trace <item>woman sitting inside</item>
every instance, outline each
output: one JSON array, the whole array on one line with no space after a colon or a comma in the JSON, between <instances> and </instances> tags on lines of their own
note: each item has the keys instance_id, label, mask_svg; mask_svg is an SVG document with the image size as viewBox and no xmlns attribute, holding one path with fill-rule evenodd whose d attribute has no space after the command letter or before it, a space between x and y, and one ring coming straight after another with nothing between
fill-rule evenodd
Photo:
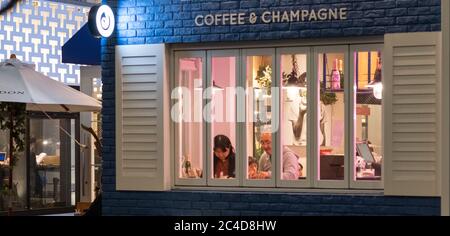
<instances>
[{"instance_id":1,"label":"woman sitting inside","mask_svg":"<svg viewBox=\"0 0 450 236\"><path fill-rule=\"evenodd\" d=\"M235 178L235 151L232 145L230 140L227 136L223 135L217 135L214 139L214 149L213 147L214 155L213 159L214 167L214 178Z\"/></svg>"}]
</instances>

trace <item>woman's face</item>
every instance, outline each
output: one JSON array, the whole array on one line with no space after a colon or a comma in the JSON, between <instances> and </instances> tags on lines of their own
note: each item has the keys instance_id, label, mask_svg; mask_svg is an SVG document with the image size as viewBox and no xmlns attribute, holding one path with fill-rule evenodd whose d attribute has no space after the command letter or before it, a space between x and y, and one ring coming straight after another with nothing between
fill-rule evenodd
<instances>
[{"instance_id":1,"label":"woman's face","mask_svg":"<svg viewBox=\"0 0 450 236\"><path fill-rule=\"evenodd\" d=\"M225 148L225 150L223 150L220 148L216 148L214 151L214 153L219 159L223 161L224 160L228 157L230 152L230 148Z\"/></svg>"}]
</instances>

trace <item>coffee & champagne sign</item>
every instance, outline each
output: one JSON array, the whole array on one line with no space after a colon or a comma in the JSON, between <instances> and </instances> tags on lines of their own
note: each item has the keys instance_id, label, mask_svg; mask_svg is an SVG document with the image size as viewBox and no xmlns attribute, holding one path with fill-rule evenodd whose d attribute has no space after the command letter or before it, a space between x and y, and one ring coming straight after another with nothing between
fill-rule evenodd
<instances>
[{"instance_id":1,"label":"coffee & champagne sign","mask_svg":"<svg viewBox=\"0 0 450 236\"><path fill-rule=\"evenodd\" d=\"M322 8L320 9L301 9L285 11L265 11L261 14L253 12L248 13L246 12L213 14L197 15L195 18L195 26L226 26L250 24L254 24L261 23L265 24L276 23L309 22L318 21L341 20L346 20L348 17L348 8Z\"/></svg>"}]
</instances>

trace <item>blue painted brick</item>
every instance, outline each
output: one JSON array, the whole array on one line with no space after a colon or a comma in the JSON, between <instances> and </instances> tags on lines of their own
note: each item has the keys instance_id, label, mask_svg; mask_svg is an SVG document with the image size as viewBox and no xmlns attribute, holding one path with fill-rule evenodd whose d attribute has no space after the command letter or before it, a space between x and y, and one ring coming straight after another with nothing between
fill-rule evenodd
<instances>
[{"instance_id":1,"label":"blue painted brick","mask_svg":"<svg viewBox=\"0 0 450 236\"><path fill-rule=\"evenodd\" d=\"M349 28L343 29L343 35L346 36L359 36L363 34L363 28L361 27L356 27L354 28Z\"/></svg>"},{"instance_id":2,"label":"blue painted brick","mask_svg":"<svg viewBox=\"0 0 450 236\"><path fill-rule=\"evenodd\" d=\"M281 37L279 38L284 39L294 39L299 37L299 33L296 31L291 31L289 32L281 32Z\"/></svg>"},{"instance_id":3,"label":"blue painted brick","mask_svg":"<svg viewBox=\"0 0 450 236\"><path fill-rule=\"evenodd\" d=\"M418 5L421 6L440 6L441 2L441 0L420 0L419 2L418 0Z\"/></svg>"},{"instance_id":4,"label":"blue painted brick","mask_svg":"<svg viewBox=\"0 0 450 236\"><path fill-rule=\"evenodd\" d=\"M202 6L202 10L216 10L220 9L220 3L218 2L205 2L207 3L203 3Z\"/></svg>"},{"instance_id":5,"label":"blue painted brick","mask_svg":"<svg viewBox=\"0 0 450 236\"><path fill-rule=\"evenodd\" d=\"M164 24L164 28L178 28L183 26L182 23L182 21L176 20L167 20L169 21L165 21Z\"/></svg>"},{"instance_id":6,"label":"blue painted brick","mask_svg":"<svg viewBox=\"0 0 450 236\"><path fill-rule=\"evenodd\" d=\"M259 0L247 0L245 1L240 1L240 7L241 9L254 8L259 7L260 3L259 4Z\"/></svg>"},{"instance_id":7,"label":"blue painted brick","mask_svg":"<svg viewBox=\"0 0 450 236\"><path fill-rule=\"evenodd\" d=\"M265 40L272 39L276 39L280 38L280 32L271 31L269 32L261 32L260 35L261 39Z\"/></svg>"},{"instance_id":8,"label":"blue painted brick","mask_svg":"<svg viewBox=\"0 0 450 236\"><path fill-rule=\"evenodd\" d=\"M178 36L185 35L191 35L192 33L192 29L190 28L177 28L175 29L174 30L174 35Z\"/></svg>"},{"instance_id":9,"label":"blue painted brick","mask_svg":"<svg viewBox=\"0 0 450 236\"><path fill-rule=\"evenodd\" d=\"M182 10L182 6L177 4L178 5L172 5L174 4L165 6L164 11L167 12L174 12L176 13L181 11Z\"/></svg>"},{"instance_id":10,"label":"blue painted brick","mask_svg":"<svg viewBox=\"0 0 450 236\"><path fill-rule=\"evenodd\" d=\"M119 8L116 13L117 16L127 15L128 13L127 8Z\"/></svg>"},{"instance_id":11,"label":"blue painted brick","mask_svg":"<svg viewBox=\"0 0 450 236\"><path fill-rule=\"evenodd\" d=\"M134 7L132 8L128 8L128 13L129 15L133 15L144 14L146 12L146 8L144 7ZM122 7L121 9L123 9Z\"/></svg>"},{"instance_id":12,"label":"blue painted brick","mask_svg":"<svg viewBox=\"0 0 450 236\"><path fill-rule=\"evenodd\" d=\"M426 24L439 23L441 19L441 17L439 16L433 16L429 15L431 16L419 16L419 18L418 23L421 24Z\"/></svg>"},{"instance_id":13,"label":"blue painted brick","mask_svg":"<svg viewBox=\"0 0 450 236\"><path fill-rule=\"evenodd\" d=\"M173 35L173 29L155 29L155 36L168 36Z\"/></svg>"},{"instance_id":14,"label":"blue painted brick","mask_svg":"<svg viewBox=\"0 0 450 236\"><path fill-rule=\"evenodd\" d=\"M141 22L140 21L136 22L129 22L128 25L128 29L145 29L146 27L145 22Z\"/></svg>"},{"instance_id":15,"label":"blue painted brick","mask_svg":"<svg viewBox=\"0 0 450 236\"><path fill-rule=\"evenodd\" d=\"M230 27L228 26L216 26L211 28L211 33L228 33L230 31Z\"/></svg>"},{"instance_id":16,"label":"blue painted brick","mask_svg":"<svg viewBox=\"0 0 450 236\"><path fill-rule=\"evenodd\" d=\"M427 32L431 30L431 26L429 25L409 25L408 28L408 32Z\"/></svg>"},{"instance_id":17,"label":"blue painted brick","mask_svg":"<svg viewBox=\"0 0 450 236\"><path fill-rule=\"evenodd\" d=\"M136 0L136 6L153 6L153 1L145 0Z\"/></svg>"},{"instance_id":18,"label":"blue painted brick","mask_svg":"<svg viewBox=\"0 0 450 236\"><path fill-rule=\"evenodd\" d=\"M239 34L235 33L231 33L227 34L221 34L220 40L223 41L238 41L239 39Z\"/></svg>"},{"instance_id":19,"label":"blue painted brick","mask_svg":"<svg viewBox=\"0 0 450 236\"><path fill-rule=\"evenodd\" d=\"M182 38L182 42L189 43L195 42L199 42L201 41L201 37L200 35L197 35L193 36L183 36Z\"/></svg>"},{"instance_id":20,"label":"blue painted brick","mask_svg":"<svg viewBox=\"0 0 450 236\"><path fill-rule=\"evenodd\" d=\"M154 30L152 29L139 29L141 30L136 30L137 36L140 37L150 37L154 36Z\"/></svg>"},{"instance_id":21,"label":"blue painted brick","mask_svg":"<svg viewBox=\"0 0 450 236\"><path fill-rule=\"evenodd\" d=\"M136 30L120 30L122 31L118 31L118 37L135 37L136 35Z\"/></svg>"},{"instance_id":22,"label":"blue painted brick","mask_svg":"<svg viewBox=\"0 0 450 236\"><path fill-rule=\"evenodd\" d=\"M240 40L259 40L259 33L241 33L240 36Z\"/></svg>"},{"instance_id":23,"label":"blue painted brick","mask_svg":"<svg viewBox=\"0 0 450 236\"><path fill-rule=\"evenodd\" d=\"M154 20L154 14L150 13L146 13L148 14L142 14L135 16L137 17L137 21L150 21Z\"/></svg>"},{"instance_id":24,"label":"blue painted brick","mask_svg":"<svg viewBox=\"0 0 450 236\"><path fill-rule=\"evenodd\" d=\"M371 18L373 18L384 17L385 13L385 10L367 10L369 11L364 11L364 17Z\"/></svg>"},{"instance_id":25,"label":"blue painted brick","mask_svg":"<svg viewBox=\"0 0 450 236\"><path fill-rule=\"evenodd\" d=\"M416 0L397 0L397 7L413 7L418 6L418 1Z\"/></svg>"},{"instance_id":26,"label":"blue painted brick","mask_svg":"<svg viewBox=\"0 0 450 236\"><path fill-rule=\"evenodd\" d=\"M380 25L387 26L391 26L395 24L395 18L393 17L388 17L384 18L380 18L374 19L374 25L377 26L382 26Z\"/></svg>"},{"instance_id":27,"label":"blue painted brick","mask_svg":"<svg viewBox=\"0 0 450 236\"><path fill-rule=\"evenodd\" d=\"M406 16L408 12L408 9L406 8L397 8L393 9L387 9L386 12L386 16Z\"/></svg>"},{"instance_id":28,"label":"blue painted brick","mask_svg":"<svg viewBox=\"0 0 450 236\"><path fill-rule=\"evenodd\" d=\"M397 24L401 25L410 24L416 24L418 21L418 17L416 16L407 16L405 17L397 17Z\"/></svg>"},{"instance_id":29,"label":"blue painted brick","mask_svg":"<svg viewBox=\"0 0 450 236\"><path fill-rule=\"evenodd\" d=\"M220 9L224 10L233 9L238 9L239 7L239 2L237 1L224 1L226 2L221 2L220 5Z\"/></svg>"},{"instance_id":30,"label":"blue painted brick","mask_svg":"<svg viewBox=\"0 0 450 236\"><path fill-rule=\"evenodd\" d=\"M146 22L146 28L154 29L161 28L163 27L164 23L161 21L149 21L151 22Z\"/></svg>"},{"instance_id":31,"label":"blue painted brick","mask_svg":"<svg viewBox=\"0 0 450 236\"><path fill-rule=\"evenodd\" d=\"M300 33L300 37L303 38L313 38L320 37L321 33L321 31L319 30L304 30L306 31L301 31Z\"/></svg>"},{"instance_id":32,"label":"blue painted brick","mask_svg":"<svg viewBox=\"0 0 450 236\"><path fill-rule=\"evenodd\" d=\"M124 23L130 22L134 22L136 18L136 16L134 15L120 15L116 17L118 23L119 23L126 22Z\"/></svg>"},{"instance_id":33,"label":"blue painted brick","mask_svg":"<svg viewBox=\"0 0 450 236\"><path fill-rule=\"evenodd\" d=\"M384 35L386 31L385 28L386 27L367 27L363 29L363 34L368 35Z\"/></svg>"},{"instance_id":34,"label":"blue painted brick","mask_svg":"<svg viewBox=\"0 0 450 236\"><path fill-rule=\"evenodd\" d=\"M161 43L163 42L163 38L159 37L147 37L146 40L146 44L154 44Z\"/></svg>"},{"instance_id":35,"label":"blue painted brick","mask_svg":"<svg viewBox=\"0 0 450 236\"><path fill-rule=\"evenodd\" d=\"M220 34L210 34L206 35L201 35L201 41L204 42L208 42L219 41L220 39Z\"/></svg>"}]
</instances>

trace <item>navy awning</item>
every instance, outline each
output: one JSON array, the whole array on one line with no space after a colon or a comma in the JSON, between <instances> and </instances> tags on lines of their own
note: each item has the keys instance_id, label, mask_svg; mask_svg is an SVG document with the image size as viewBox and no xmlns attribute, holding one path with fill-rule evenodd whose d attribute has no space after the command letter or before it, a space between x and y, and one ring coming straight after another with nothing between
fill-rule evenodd
<instances>
[{"instance_id":1,"label":"navy awning","mask_svg":"<svg viewBox=\"0 0 450 236\"><path fill-rule=\"evenodd\" d=\"M91 35L87 22L76 34L63 45L62 50L62 62L65 63L81 64L86 65L101 65L101 38L95 38Z\"/></svg>"}]
</instances>

